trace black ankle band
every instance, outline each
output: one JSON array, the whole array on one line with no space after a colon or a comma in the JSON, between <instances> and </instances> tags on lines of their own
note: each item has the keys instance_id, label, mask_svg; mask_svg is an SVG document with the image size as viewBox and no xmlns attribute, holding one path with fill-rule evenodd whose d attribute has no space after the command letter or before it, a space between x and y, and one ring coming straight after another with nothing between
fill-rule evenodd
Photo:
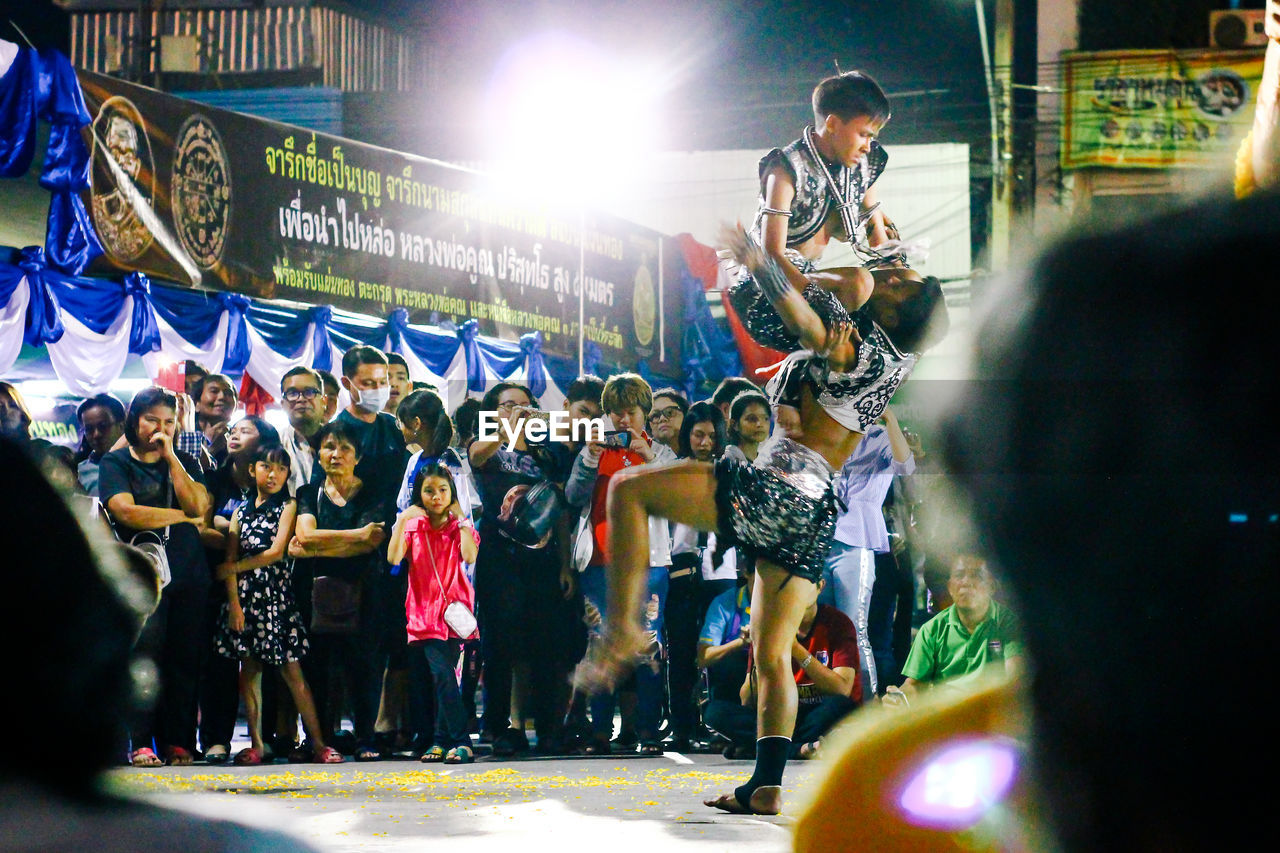
<instances>
[{"instance_id":1,"label":"black ankle band","mask_svg":"<svg viewBox=\"0 0 1280 853\"><path fill-rule=\"evenodd\" d=\"M742 806L749 808L751 795L760 787L773 786L780 786L791 744L791 738L780 736L768 736L757 739L756 762L752 777L743 785L735 790L735 796Z\"/></svg>"}]
</instances>

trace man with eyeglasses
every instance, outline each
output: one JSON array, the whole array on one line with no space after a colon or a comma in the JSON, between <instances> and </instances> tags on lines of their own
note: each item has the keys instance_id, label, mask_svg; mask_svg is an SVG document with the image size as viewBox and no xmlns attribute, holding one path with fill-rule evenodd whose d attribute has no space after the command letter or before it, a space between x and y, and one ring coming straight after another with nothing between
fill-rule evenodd
<instances>
[{"instance_id":1,"label":"man with eyeglasses","mask_svg":"<svg viewBox=\"0 0 1280 853\"><path fill-rule=\"evenodd\" d=\"M281 381L281 402L290 423L279 430L282 444L289 454L291 462L289 487L294 495L301 486L314 481L323 481L324 475L316 463L317 439L320 430L326 422L325 412L327 400L320 375L310 368L299 366L288 371Z\"/></svg>"},{"instance_id":2,"label":"man with eyeglasses","mask_svg":"<svg viewBox=\"0 0 1280 853\"><path fill-rule=\"evenodd\" d=\"M690 406L684 394L673 388L663 388L653 393L653 407L648 417L649 433L656 441L669 447L674 453L679 454L679 436L685 414Z\"/></svg>"}]
</instances>

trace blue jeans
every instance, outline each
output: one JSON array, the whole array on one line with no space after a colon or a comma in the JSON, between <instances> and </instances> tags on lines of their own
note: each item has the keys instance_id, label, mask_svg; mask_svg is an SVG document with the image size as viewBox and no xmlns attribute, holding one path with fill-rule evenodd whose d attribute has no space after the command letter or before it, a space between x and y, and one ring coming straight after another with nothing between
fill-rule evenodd
<instances>
[{"instance_id":1,"label":"blue jeans","mask_svg":"<svg viewBox=\"0 0 1280 853\"><path fill-rule=\"evenodd\" d=\"M657 739L662 710L665 687L662 665L664 657L663 638L663 618L668 588L668 568L663 566L649 568L647 593L641 617L641 629L653 639L652 656L638 665L635 671L637 699L637 734L642 741ZM590 642L598 641L606 617L606 567L590 566L578 576L585 600L586 614ZM616 705L616 693L601 693L590 699L593 735L598 738L612 738L613 722Z\"/></svg>"},{"instance_id":2,"label":"blue jeans","mask_svg":"<svg viewBox=\"0 0 1280 853\"><path fill-rule=\"evenodd\" d=\"M876 577L875 552L869 549L848 545L835 539L828 554L823 573L824 587L818 598L819 603L833 606L850 618L856 628L864 702L875 694L878 686L876 663L868 633L869 610Z\"/></svg>"}]
</instances>

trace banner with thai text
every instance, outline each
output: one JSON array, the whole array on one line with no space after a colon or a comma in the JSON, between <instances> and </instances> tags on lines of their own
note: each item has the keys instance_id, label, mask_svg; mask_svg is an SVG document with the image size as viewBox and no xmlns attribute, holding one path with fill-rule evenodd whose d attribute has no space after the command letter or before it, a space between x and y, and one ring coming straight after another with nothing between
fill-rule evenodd
<instances>
[{"instance_id":1,"label":"banner with thai text","mask_svg":"<svg viewBox=\"0 0 1280 853\"><path fill-rule=\"evenodd\" d=\"M1263 65L1263 50L1240 51L1212 50L1181 51L1147 50L1070 53L1064 54L1064 106L1061 162L1064 170L1100 166L1119 168L1228 168L1237 148L1252 124L1254 103Z\"/></svg>"},{"instance_id":2,"label":"banner with thai text","mask_svg":"<svg viewBox=\"0 0 1280 853\"><path fill-rule=\"evenodd\" d=\"M381 318L404 307L414 323L479 321L481 334L510 339L535 329L543 333L545 351L577 359L581 334L601 347L604 363L635 368L642 359L653 372L679 376L680 300L678 257L659 233L601 213L519 201L488 176L439 162L204 105L82 70L79 77L94 121L86 131L93 161L86 205L106 252L97 270L135 270L194 287L235 291L258 297L331 305Z\"/></svg>"}]
</instances>

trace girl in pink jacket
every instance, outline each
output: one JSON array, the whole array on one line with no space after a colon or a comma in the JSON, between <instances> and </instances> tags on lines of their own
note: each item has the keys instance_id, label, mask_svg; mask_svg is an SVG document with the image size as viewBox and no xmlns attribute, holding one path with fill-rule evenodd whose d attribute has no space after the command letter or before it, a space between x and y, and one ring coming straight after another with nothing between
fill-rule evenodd
<instances>
[{"instance_id":1,"label":"girl in pink jacket","mask_svg":"<svg viewBox=\"0 0 1280 853\"><path fill-rule=\"evenodd\" d=\"M421 468L413 484L411 505L399 515L389 541L388 560L393 565L409 558L408 591L406 601L408 641L417 651L412 654L411 710L421 744L427 741L420 698L428 675L435 686L435 709L434 739L421 756L422 762L469 763L474 757L470 744L468 720L459 689L456 670L461 641L477 636L474 614L474 591L463 570L463 564L475 562L479 538L457 502L452 474L444 466L434 462Z\"/></svg>"}]
</instances>

